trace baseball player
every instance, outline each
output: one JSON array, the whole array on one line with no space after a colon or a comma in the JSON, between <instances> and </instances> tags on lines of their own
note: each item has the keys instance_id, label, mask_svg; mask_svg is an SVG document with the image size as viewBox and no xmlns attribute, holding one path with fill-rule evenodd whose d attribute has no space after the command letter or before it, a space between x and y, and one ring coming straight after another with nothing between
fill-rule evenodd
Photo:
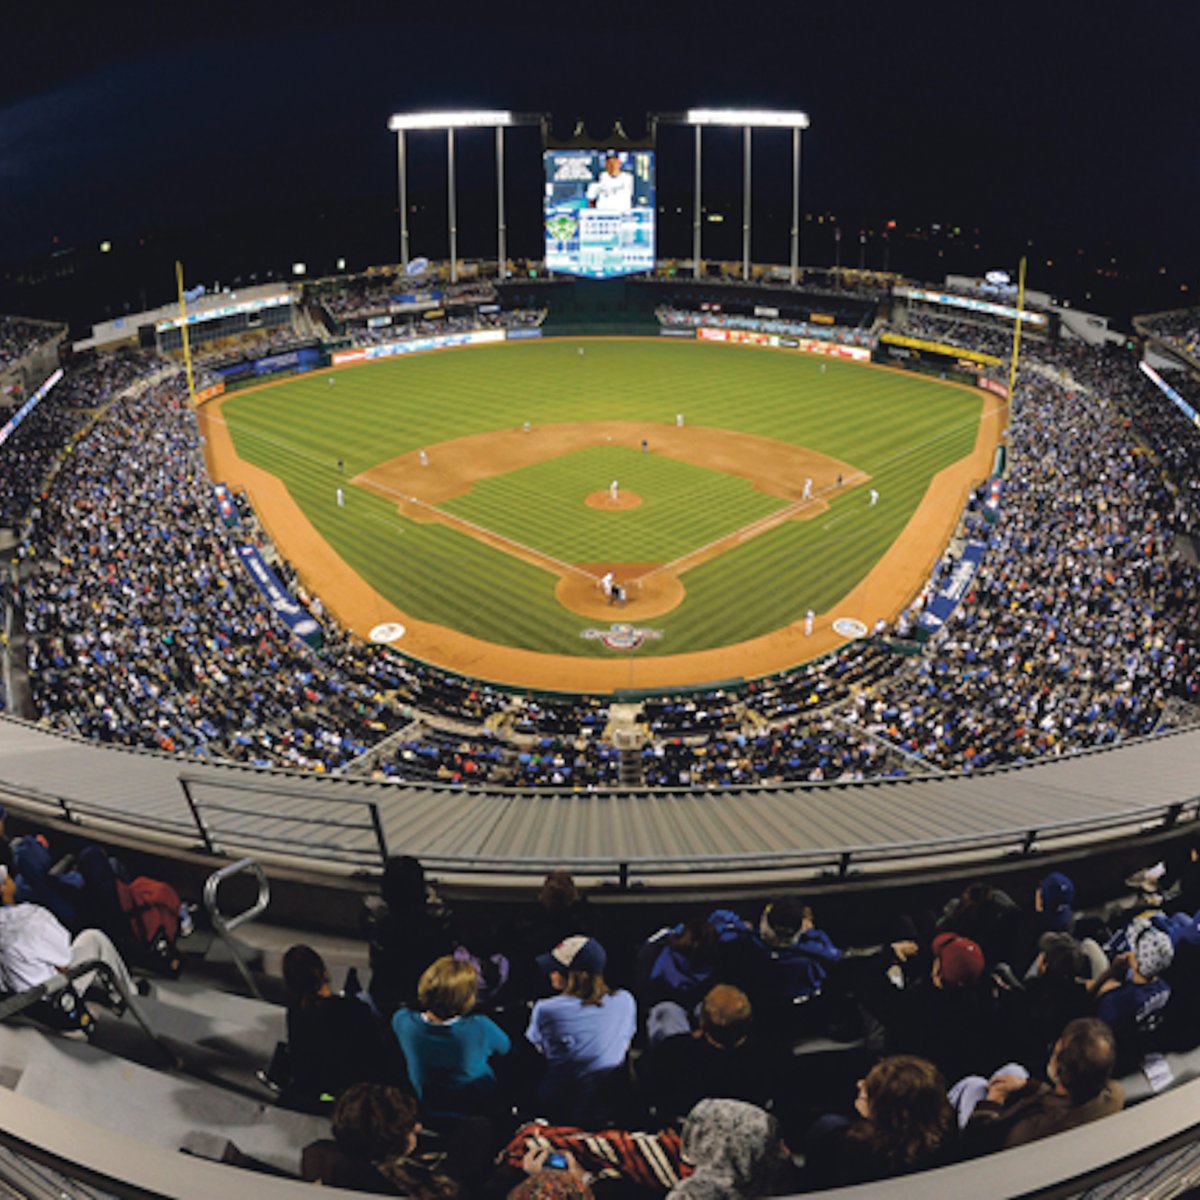
<instances>
[{"instance_id":1,"label":"baseball player","mask_svg":"<svg viewBox=\"0 0 1200 1200\"><path fill-rule=\"evenodd\" d=\"M336 503L339 508L344 508L344 493L342 488L338 487L336 490Z\"/></svg>"},{"instance_id":2,"label":"baseball player","mask_svg":"<svg viewBox=\"0 0 1200 1200\"><path fill-rule=\"evenodd\" d=\"M615 478L610 485L610 498L612 503L615 504L619 502L619 489L618 482Z\"/></svg>"},{"instance_id":3,"label":"baseball player","mask_svg":"<svg viewBox=\"0 0 1200 1200\"><path fill-rule=\"evenodd\" d=\"M870 506L874 507L877 503L880 495L876 489L872 488L869 493L870 502Z\"/></svg>"},{"instance_id":4,"label":"baseball player","mask_svg":"<svg viewBox=\"0 0 1200 1200\"><path fill-rule=\"evenodd\" d=\"M805 623L805 636L811 636L813 631L815 616L814 612L811 608L806 612Z\"/></svg>"},{"instance_id":5,"label":"baseball player","mask_svg":"<svg viewBox=\"0 0 1200 1200\"><path fill-rule=\"evenodd\" d=\"M422 448L419 453L419 459L421 467L428 467L429 461L426 450Z\"/></svg>"},{"instance_id":6,"label":"baseball player","mask_svg":"<svg viewBox=\"0 0 1200 1200\"><path fill-rule=\"evenodd\" d=\"M802 499L807 500L812 499L812 486L813 482L810 477L806 477L803 488Z\"/></svg>"}]
</instances>

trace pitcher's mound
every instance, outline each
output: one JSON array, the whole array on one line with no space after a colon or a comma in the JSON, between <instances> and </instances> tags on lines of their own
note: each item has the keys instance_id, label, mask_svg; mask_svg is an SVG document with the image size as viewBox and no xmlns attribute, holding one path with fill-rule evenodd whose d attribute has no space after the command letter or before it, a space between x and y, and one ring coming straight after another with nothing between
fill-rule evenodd
<instances>
[{"instance_id":1,"label":"pitcher's mound","mask_svg":"<svg viewBox=\"0 0 1200 1200\"><path fill-rule=\"evenodd\" d=\"M591 508L616 511L632 509L642 506L643 499L637 494L623 489L619 491L618 497L614 502L608 490L599 491L589 494L585 500L586 505Z\"/></svg>"}]
</instances>

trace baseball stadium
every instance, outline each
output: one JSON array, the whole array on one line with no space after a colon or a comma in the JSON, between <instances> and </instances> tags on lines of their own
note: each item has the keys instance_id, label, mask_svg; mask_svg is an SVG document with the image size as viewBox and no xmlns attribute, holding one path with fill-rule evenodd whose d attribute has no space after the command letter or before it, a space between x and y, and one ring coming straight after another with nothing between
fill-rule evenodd
<instances>
[{"instance_id":1,"label":"baseball stadium","mask_svg":"<svg viewBox=\"0 0 1200 1200\"><path fill-rule=\"evenodd\" d=\"M39 316L0 316L0 842L0 1191L25 1196L300 1196L311 1183L423 1200L725 1198L800 1194L914 1198L965 1185L987 1197L1185 1195L1200 1173L1200 849L1195 771L1200 735L1200 309L1183 306L1135 317L1133 333L1031 285L1026 266L931 278L840 263L806 263L800 181L804 111L698 108L647 115L645 135L557 136L550 114L426 110L393 114L398 198L395 260L206 288L179 263L170 300L77 328ZM742 258L706 257L702 156L733 130L743 146ZM469 130L492 138L475 176L496 176L491 256L460 255L455 169L469 171ZM659 140L674 135L693 152L691 241L659 235ZM755 240L751 145L787 178L788 238ZM409 220L424 189L445 205L446 255L414 255ZM443 195L412 157L417 139L443 139L449 172ZM512 252L506 207L540 209L539 244Z\"/></svg>"}]
</instances>

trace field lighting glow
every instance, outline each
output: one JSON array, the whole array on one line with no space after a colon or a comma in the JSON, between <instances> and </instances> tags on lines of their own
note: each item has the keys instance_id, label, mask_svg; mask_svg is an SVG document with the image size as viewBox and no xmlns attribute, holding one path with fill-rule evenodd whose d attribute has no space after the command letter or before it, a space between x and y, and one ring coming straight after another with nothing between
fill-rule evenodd
<instances>
[{"instance_id":1,"label":"field lighting glow","mask_svg":"<svg viewBox=\"0 0 1200 1200\"><path fill-rule=\"evenodd\" d=\"M459 111L392 114L387 126L391 131L481 127L492 128L513 125L513 114L508 111Z\"/></svg>"},{"instance_id":2,"label":"field lighting glow","mask_svg":"<svg viewBox=\"0 0 1200 1200\"><path fill-rule=\"evenodd\" d=\"M747 127L770 127L807 129L810 123L808 115L800 111L748 110L727 109L692 109L687 111L686 122L693 125L705 125Z\"/></svg>"}]
</instances>

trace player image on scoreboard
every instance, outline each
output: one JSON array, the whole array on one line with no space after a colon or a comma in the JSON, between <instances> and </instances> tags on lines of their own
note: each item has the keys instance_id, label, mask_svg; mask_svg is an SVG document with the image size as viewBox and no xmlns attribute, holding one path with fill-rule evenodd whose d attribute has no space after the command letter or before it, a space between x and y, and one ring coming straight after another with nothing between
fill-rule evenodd
<instances>
[{"instance_id":1,"label":"player image on scoreboard","mask_svg":"<svg viewBox=\"0 0 1200 1200\"><path fill-rule=\"evenodd\" d=\"M652 270L655 262L655 204L654 151L626 151L608 150L551 150L544 153L545 183L545 267L552 271L597 279Z\"/></svg>"}]
</instances>

